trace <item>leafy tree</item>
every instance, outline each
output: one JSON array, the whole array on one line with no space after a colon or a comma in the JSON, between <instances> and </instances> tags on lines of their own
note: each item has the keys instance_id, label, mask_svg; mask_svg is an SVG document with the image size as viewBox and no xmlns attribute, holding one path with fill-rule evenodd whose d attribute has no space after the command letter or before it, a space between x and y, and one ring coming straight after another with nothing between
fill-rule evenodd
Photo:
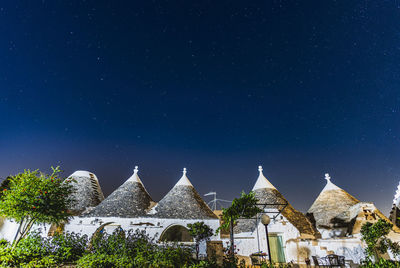
<instances>
[{"instance_id":1,"label":"leafy tree","mask_svg":"<svg viewBox=\"0 0 400 268\"><path fill-rule=\"evenodd\" d=\"M229 227L230 233L230 251L229 251L231 259L234 263L235 254L234 249L234 237L233 228L239 218L245 218L249 219L255 216L262 211L257 205L258 200L255 196L254 192L250 192L247 194L244 192L242 192L240 198L235 198L232 202L231 206L227 208L223 208L222 217L223 223L219 229L228 229Z\"/></svg>"},{"instance_id":2,"label":"leafy tree","mask_svg":"<svg viewBox=\"0 0 400 268\"><path fill-rule=\"evenodd\" d=\"M36 170L34 171L26 170L22 173L16 175L9 178L8 185L2 191L0 198L0 215L13 219L20 224L20 226L14 242L14 247L23 238L28 234L34 224L41 223L58 224L69 219L71 215L68 209L71 207L74 201L72 194L74 190L71 179L63 179L59 177L60 167L52 168L52 175L47 175Z\"/></svg>"},{"instance_id":3,"label":"leafy tree","mask_svg":"<svg viewBox=\"0 0 400 268\"><path fill-rule=\"evenodd\" d=\"M213 234L213 230L207 225L203 222L196 222L192 224L188 224L187 226L189 229L189 234L194 238L196 245L196 258L198 261L199 250L199 246L202 241L208 241Z\"/></svg>"},{"instance_id":4,"label":"leafy tree","mask_svg":"<svg viewBox=\"0 0 400 268\"><path fill-rule=\"evenodd\" d=\"M6 179L0 179L1 183L0 184L0 197L3 193L4 189L8 189L7 190L9 189L9 185L10 183L11 177L7 177Z\"/></svg>"},{"instance_id":5,"label":"leafy tree","mask_svg":"<svg viewBox=\"0 0 400 268\"><path fill-rule=\"evenodd\" d=\"M362 226L361 231L363 241L367 244L366 253L369 259L373 258L377 261L380 255L386 253L389 248L394 255L399 255L400 251L399 248L399 244L390 240L390 239L386 237L389 233L392 227L392 224L384 220L380 219L375 223L367 222Z\"/></svg>"}]
</instances>

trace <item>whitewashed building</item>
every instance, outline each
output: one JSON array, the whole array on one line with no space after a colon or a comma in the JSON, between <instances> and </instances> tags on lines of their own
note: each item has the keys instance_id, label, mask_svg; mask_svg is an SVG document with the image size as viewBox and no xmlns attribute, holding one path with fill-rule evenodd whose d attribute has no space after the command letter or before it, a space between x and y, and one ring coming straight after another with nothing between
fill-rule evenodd
<instances>
[{"instance_id":1,"label":"whitewashed building","mask_svg":"<svg viewBox=\"0 0 400 268\"><path fill-rule=\"evenodd\" d=\"M309 250L303 245L303 241L312 241L320 237L319 232L315 229L310 221L303 214L292 207L283 196L270 182L263 174L263 169L259 165L259 176L252 190L258 200L260 206L271 219L269 226L268 224L269 239L272 261L284 263L286 262L303 263ZM265 226L260 221L260 215L254 219L240 219L234 229L234 234L235 244L238 250L239 255L248 256L254 253L261 252L267 253L268 251ZM228 237L223 240L228 241Z\"/></svg>"},{"instance_id":2,"label":"whitewashed building","mask_svg":"<svg viewBox=\"0 0 400 268\"><path fill-rule=\"evenodd\" d=\"M193 239L188 233L187 224L202 221L208 225L215 231L220 225L220 220L202 199L188 179L186 169L183 170L182 176L172 189L158 202L154 202L138 175L138 168L135 167L133 175L105 199L98 180L95 174L87 171L76 171L69 177L74 179L76 204L71 209L75 216L61 228L65 231L91 235L104 228L108 233L117 228L128 230L142 230L159 242L175 241L193 245ZM290 262L302 264L313 256L323 257L329 254L343 255L347 260L356 265L365 257L360 232L361 227L366 221L373 222L382 219L389 221L372 203L362 202L331 182L329 174L325 175L326 185L305 215L294 208L265 176L260 165L259 175L252 190L259 201L259 205L272 220L268 226L271 255L274 262ZM246 256L259 252L268 252L265 226L261 224L259 215L253 219L240 219L234 229L235 245L239 255ZM11 220L0 219L0 237L12 241L17 233L18 225ZM34 229L41 230L43 235L52 235L57 230L57 226L35 226ZM396 193L391 217L395 219L399 209L400 189ZM400 241L400 229L395 225L388 236L394 241ZM212 241L222 241L225 246L230 237L221 233L212 237ZM200 253L205 254L205 242L200 246Z\"/></svg>"},{"instance_id":3,"label":"whitewashed building","mask_svg":"<svg viewBox=\"0 0 400 268\"><path fill-rule=\"evenodd\" d=\"M364 251L365 246L361 238L361 226L367 222L375 222L381 219L389 221L375 206L373 203L360 201L336 185L332 183L329 174L325 174L326 184L321 192L308 211L307 216L315 226L321 234L322 238L318 240L318 245L315 249L322 249L327 253L332 253L343 256L352 263L359 264L361 260L365 258ZM400 229L394 226L388 237L394 241L400 241ZM311 249L312 254L322 257L326 255L321 252L315 251Z\"/></svg>"},{"instance_id":4,"label":"whitewashed building","mask_svg":"<svg viewBox=\"0 0 400 268\"><path fill-rule=\"evenodd\" d=\"M397 187L394 197L392 207L389 218L393 224L397 226L398 227L400 227L400 182L399 185Z\"/></svg>"},{"instance_id":5,"label":"whitewashed building","mask_svg":"<svg viewBox=\"0 0 400 268\"><path fill-rule=\"evenodd\" d=\"M91 235L98 230L104 228L107 232L111 232L117 228L145 231L149 236L154 238L160 242L180 242L189 244L193 244L193 239L189 234L187 228L187 224L202 221L209 226L215 231L219 226L219 222L218 218L210 209L201 198L189 180L186 174L186 167L183 171L183 175L173 188L168 192L166 196L157 203L153 201L143 184L138 175L138 168L136 167L132 176L123 184L96 207L87 209L84 213L73 218L64 228L65 231L76 232L83 234ZM200 253L205 254L205 243L200 248Z\"/></svg>"}]
</instances>

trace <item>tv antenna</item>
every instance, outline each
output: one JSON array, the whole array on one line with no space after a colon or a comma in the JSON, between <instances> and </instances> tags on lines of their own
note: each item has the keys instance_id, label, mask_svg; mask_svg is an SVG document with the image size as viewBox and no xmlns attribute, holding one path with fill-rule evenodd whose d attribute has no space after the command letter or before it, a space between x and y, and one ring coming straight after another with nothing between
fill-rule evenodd
<instances>
[{"instance_id":1,"label":"tv antenna","mask_svg":"<svg viewBox=\"0 0 400 268\"><path fill-rule=\"evenodd\" d=\"M222 208L222 206L220 202L225 202L229 203L233 201L231 201L222 199L218 199L217 197L217 193L215 192L210 192L206 194L203 195L206 196L213 196L213 199L206 204L213 210L213 211L217 209L217 203L219 203Z\"/></svg>"}]
</instances>

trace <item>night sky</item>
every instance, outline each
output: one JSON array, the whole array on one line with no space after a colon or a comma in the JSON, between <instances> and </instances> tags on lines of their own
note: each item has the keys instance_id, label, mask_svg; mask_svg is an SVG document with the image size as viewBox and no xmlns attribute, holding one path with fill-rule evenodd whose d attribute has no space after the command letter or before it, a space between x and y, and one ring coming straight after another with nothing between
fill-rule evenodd
<instances>
[{"instance_id":1,"label":"night sky","mask_svg":"<svg viewBox=\"0 0 400 268\"><path fill-rule=\"evenodd\" d=\"M29 168L49 171L50 166L60 165L66 177L75 170L88 170L96 174L106 195L123 183L132 173L135 165L139 165L139 175L152 197L158 202L180 178L182 167L188 167L188 177L200 194L216 190L220 198L233 199L241 190L250 191L258 175L257 166L263 165L265 175L296 209L306 211L325 185L324 172L330 172L333 182L361 200L373 202L387 215L400 177L400 4L399 0L325 1L234 1L230 0L206 1L9 1L0 2L0 178Z\"/></svg>"}]
</instances>

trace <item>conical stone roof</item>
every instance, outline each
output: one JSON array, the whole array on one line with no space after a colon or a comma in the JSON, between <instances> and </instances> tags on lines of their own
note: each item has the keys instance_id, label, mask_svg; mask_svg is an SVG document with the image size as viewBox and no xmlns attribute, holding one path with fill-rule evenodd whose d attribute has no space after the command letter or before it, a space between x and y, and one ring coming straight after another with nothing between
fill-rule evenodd
<instances>
[{"instance_id":1,"label":"conical stone roof","mask_svg":"<svg viewBox=\"0 0 400 268\"><path fill-rule=\"evenodd\" d=\"M104 200L104 196L100 186L97 178L95 174L87 171L78 170L68 177L73 179L73 183L74 191L73 196L75 201L71 209L72 212L77 215L83 212L88 209L90 209L96 206Z\"/></svg>"},{"instance_id":2,"label":"conical stone roof","mask_svg":"<svg viewBox=\"0 0 400 268\"><path fill-rule=\"evenodd\" d=\"M318 231L313 227L312 223L308 220L304 214L298 211L288 203L288 202L283 196L267 179L263 174L263 170L261 166L259 166L259 176L252 190L255 194L255 196L260 204L260 208L264 207L270 211L272 209L278 209L285 218L294 226L299 230L300 234L313 237L319 237L320 235ZM235 228L235 233L244 232L252 232L255 230L256 226L255 220L239 220L238 224Z\"/></svg>"},{"instance_id":3,"label":"conical stone roof","mask_svg":"<svg viewBox=\"0 0 400 268\"><path fill-rule=\"evenodd\" d=\"M211 210L196 191L186 175L186 168L184 168L182 177L181 178L172 189L168 192L166 196L159 201L156 206L152 208L148 215L158 218L190 219L219 219Z\"/></svg>"},{"instance_id":4,"label":"conical stone roof","mask_svg":"<svg viewBox=\"0 0 400 268\"><path fill-rule=\"evenodd\" d=\"M360 201L342 189L331 182L329 174L325 174L325 178L328 182L321 192L308 211L307 214L311 221L315 222L316 227L323 228L346 227L349 223L344 221L339 215L349 210L351 207L360 202Z\"/></svg>"},{"instance_id":5,"label":"conical stone roof","mask_svg":"<svg viewBox=\"0 0 400 268\"><path fill-rule=\"evenodd\" d=\"M111 194L102 202L90 212L85 214L85 216L102 217L111 217L132 218L144 216L146 215L146 213L151 206L153 202L150 196L146 190L140 179L138 175L138 168L136 165L133 175L123 184L116 190Z\"/></svg>"}]
</instances>

